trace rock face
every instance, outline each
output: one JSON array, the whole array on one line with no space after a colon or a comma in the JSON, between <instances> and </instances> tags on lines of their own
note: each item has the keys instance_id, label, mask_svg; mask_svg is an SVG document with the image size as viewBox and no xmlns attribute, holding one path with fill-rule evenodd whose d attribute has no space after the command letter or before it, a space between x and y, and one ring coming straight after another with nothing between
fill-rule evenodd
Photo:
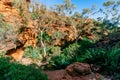
<instances>
[{"instance_id":1,"label":"rock face","mask_svg":"<svg viewBox=\"0 0 120 80\"><path fill-rule=\"evenodd\" d=\"M20 11L16 8L13 6L12 5L13 0L0 0L0 13L4 15L5 19L6 22L10 22L9 23L14 25L15 27L14 23L16 23L16 25L21 23ZM28 2L30 2L30 0L25 0Z\"/></svg>"},{"instance_id":2,"label":"rock face","mask_svg":"<svg viewBox=\"0 0 120 80\"><path fill-rule=\"evenodd\" d=\"M5 24L6 23L9 23L10 25L14 25L14 23L20 23L20 19L18 10L13 7L12 6L12 2L11 4L12 0L0 0L0 14L3 15L4 19ZM0 42L0 51L1 49L4 50L8 50L16 47L16 43L15 43L12 41L7 39L3 41L5 41L5 44L2 44L2 42ZM0 20L1 23L3 21L1 20ZM3 27L4 27L4 26L3 25ZM16 36L16 35L15 34L15 36Z\"/></svg>"},{"instance_id":3,"label":"rock face","mask_svg":"<svg viewBox=\"0 0 120 80\"><path fill-rule=\"evenodd\" d=\"M48 76L49 80L100 80L104 78L104 77L97 73L95 73L91 72L91 68L90 68L89 64L76 62L76 63L70 65L64 70L47 71L43 72L46 73Z\"/></svg>"},{"instance_id":4,"label":"rock face","mask_svg":"<svg viewBox=\"0 0 120 80\"><path fill-rule=\"evenodd\" d=\"M12 5L12 0L0 0L0 13L4 15L5 19L5 21L10 23L13 24L16 22L20 22L20 18L18 9L14 8Z\"/></svg>"},{"instance_id":5,"label":"rock face","mask_svg":"<svg viewBox=\"0 0 120 80\"><path fill-rule=\"evenodd\" d=\"M12 31L16 31L15 32L19 30L21 27L21 23L22 19L21 18L19 9L18 9L12 5L13 0L0 0L0 16L1 14L4 18L4 19L3 21L0 17L0 22L3 22L7 24L8 24L12 25L7 27L11 27L11 26L14 28L8 28L11 29L15 29ZM12 55L13 58L15 55L15 59L19 58L18 59L22 56L21 54L23 53L23 49L20 48L20 50L18 47L21 46L21 42L23 42L22 40L20 43L19 38L19 37L17 33L14 33L16 34L8 37L12 37L15 39L13 40L7 38L3 41L5 41L3 44L0 40L0 50L4 50L9 52L9 55ZM30 0L25 0L28 2L30 2ZM11 34L14 32L9 33ZM1 26L4 27L4 26L5 25ZM18 48L18 50L16 49Z\"/></svg>"}]
</instances>

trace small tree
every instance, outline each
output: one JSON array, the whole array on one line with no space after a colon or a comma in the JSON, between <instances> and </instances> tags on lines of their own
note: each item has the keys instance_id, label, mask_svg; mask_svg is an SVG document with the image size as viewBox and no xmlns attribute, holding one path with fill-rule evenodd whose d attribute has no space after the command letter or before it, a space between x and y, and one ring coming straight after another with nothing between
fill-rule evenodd
<instances>
[{"instance_id":1,"label":"small tree","mask_svg":"<svg viewBox=\"0 0 120 80\"><path fill-rule=\"evenodd\" d=\"M73 13L71 12L75 9L75 5L71 3L71 0L64 0L64 3L62 4L56 5L56 11L60 14L67 16L68 16Z\"/></svg>"},{"instance_id":2,"label":"small tree","mask_svg":"<svg viewBox=\"0 0 120 80\"><path fill-rule=\"evenodd\" d=\"M116 0L111 0L113 1L108 1L103 3L103 5L105 8L105 10L100 11L105 15L105 19L104 17L103 22L109 24L105 27L112 28L110 27L115 27L116 26L117 27L119 23L120 19L120 9L119 11L120 5L120 0L114 1Z\"/></svg>"}]
</instances>

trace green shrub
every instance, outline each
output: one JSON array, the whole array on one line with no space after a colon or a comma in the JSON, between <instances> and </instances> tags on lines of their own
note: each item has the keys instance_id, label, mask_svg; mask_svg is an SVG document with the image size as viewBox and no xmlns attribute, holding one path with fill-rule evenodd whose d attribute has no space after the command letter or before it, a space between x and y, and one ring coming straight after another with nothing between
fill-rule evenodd
<instances>
[{"instance_id":1,"label":"green shrub","mask_svg":"<svg viewBox=\"0 0 120 80\"><path fill-rule=\"evenodd\" d=\"M61 53L57 55L52 57L50 61L50 64L53 69L59 69L64 68L70 64L77 61L78 57L82 55L83 54L85 54L87 49L91 47L92 47L92 46L94 42L91 40L87 38L83 38L83 40L76 42L74 42L70 44L61 50Z\"/></svg>"},{"instance_id":2,"label":"green shrub","mask_svg":"<svg viewBox=\"0 0 120 80\"><path fill-rule=\"evenodd\" d=\"M90 63L91 64L99 64L103 65L100 63L105 62L105 58L107 58L106 51L105 49L99 48L98 49L92 48L88 48L90 49L86 50L86 53L78 57L77 61Z\"/></svg>"},{"instance_id":3,"label":"green shrub","mask_svg":"<svg viewBox=\"0 0 120 80\"><path fill-rule=\"evenodd\" d=\"M5 50L0 50L0 56L5 56L6 52Z\"/></svg>"},{"instance_id":4,"label":"green shrub","mask_svg":"<svg viewBox=\"0 0 120 80\"><path fill-rule=\"evenodd\" d=\"M33 12L32 14L31 12L31 19L34 20L35 20L39 17L38 14L37 14Z\"/></svg>"},{"instance_id":5,"label":"green shrub","mask_svg":"<svg viewBox=\"0 0 120 80\"><path fill-rule=\"evenodd\" d=\"M110 34L109 33L108 39L112 40L113 39L120 39L120 32L118 31L119 32L114 32Z\"/></svg>"},{"instance_id":6,"label":"green shrub","mask_svg":"<svg viewBox=\"0 0 120 80\"><path fill-rule=\"evenodd\" d=\"M45 32L45 27L43 30L42 36L39 32L38 37L38 42L42 41L40 40L43 39L41 40L45 43L49 43L52 39L52 37L48 35L46 31ZM41 37L42 37L42 38L41 38Z\"/></svg>"},{"instance_id":7,"label":"green shrub","mask_svg":"<svg viewBox=\"0 0 120 80\"><path fill-rule=\"evenodd\" d=\"M62 38L64 37L61 31L56 31L53 36L55 39Z\"/></svg>"},{"instance_id":8,"label":"green shrub","mask_svg":"<svg viewBox=\"0 0 120 80\"><path fill-rule=\"evenodd\" d=\"M24 56L32 59L32 60L36 60L34 59L38 60L42 60L42 52L40 51L43 51L37 48L33 48L32 46L28 46L25 50L24 52Z\"/></svg>"},{"instance_id":9,"label":"green shrub","mask_svg":"<svg viewBox=\"0 0 120 80\"><path fill-rule=\"evenodd\" d=\"M0 65L1 63L0 68L0 80L47 80L47 76L44 74L42 74L40 70L35 68L31 66L27 66L23 65L17 63L9 62L9 59L4 58L0 58Z\"/></svg>"},{"instance_id":10,"label":"green shrub","mask_svg":"<svg viewBox=\"0 0 120 80\"><path fill-rule=\"evenodd\" d=\"M12 42L16 41L17 37L17 33L12 25L8 24L8 23L3 21L3 22L0 23L0 43L4 43L6 41L14 41Z\"/></svg>"},{"instance_id":11,"label":"green shrub","mask_svg":"<svg viewBox=\"0 0 120 80\"><path fill-rule=\"evenodd\" d=\"M109 50L108 50L101 48L91 48L86 51L86 54L83 55L78 58L77 61L82 62L86 62L91 64L95 64L96 65L101 66L102 71L101 69L101 71L111 75L115 75L119 73L120 73L120 62L119 64L120 60L120 56L119 51L120 53L120 48L116 48L112 47L114 48L109 48Z\"/></svg>"},{"instance_id":12,"label":"green shrub","mask_svg":"<svg viewBox=\"0 0 120 80\"><path fill-rule=\"evenodd\" d=\"M116 47L108 50L108 52L106 53L107 54L106 64L105 65L106 65L106 68L111 71L107 71L110 72L111 74L114 74L114 73L120 73L120 48L117 48ZM108 53L108 54L107 53Z\"/></svg>"},{"instance_id":13,"label":"green shrub","mask_svg":"<svg viewBox=\"0 0 120 80\"><path fill-rule=\"evenodd\" d=\"M54 62L54 65L52 67L56 68L54 69L59 69L64 68L68 65L74 62L75 62L77 56L79 52L80 45L77 43L72 43L74 44L70 44L69 46L62 50L62 51L59 55L52 57L51 61L53 65Z\"/></svg>"},{"instance_id":14,"label":"green shrub","mask_svg":"<svg viewBox=\"0 0 120 80\"><path fill-rule=\"evenodd\" d=\"M0 14L0 21L4 21L5 19L4 15L1 13Z\"/></svg>"},{"instance_id":15,"label":"green shrub","mask_svg":"<svg viewBox=\"0 0 120 80\"><path fill-rule=\"evenodd\" d=\"M49 63L49 62L51 63L47 65L50 69L51 65L53 65L52 61L51 60L52 57L57 56L61 53L61 48L57 46L47 46L46 49L46 57L43 57L44 53L42 46L41 48L35 48L31 46L29 46L25 49L24 54L25 59L26 58L30 58L33 62L34 63L37 63L37 61L41 61L39 62L43 63L41 62L45 63ZM42 69L46 69L46 67L44 66L42 66ZM35 61L35 62L34 62L34 61Z\"/></svg>"},{"instance_id":16,"label":"green shrub","mask_svg":"<svg viewBox=\"0 0 120 80\"><path fill-rule=\"evenodd\" d=\"M80 55L85 54L86 53L86 49L87 50L90 48L94 47L95 42L93 40L86 38L88 37L83 37L83 39L77 43L82 46L80 47L79 51L80 49Z\"/></svg>"}]
</instances>

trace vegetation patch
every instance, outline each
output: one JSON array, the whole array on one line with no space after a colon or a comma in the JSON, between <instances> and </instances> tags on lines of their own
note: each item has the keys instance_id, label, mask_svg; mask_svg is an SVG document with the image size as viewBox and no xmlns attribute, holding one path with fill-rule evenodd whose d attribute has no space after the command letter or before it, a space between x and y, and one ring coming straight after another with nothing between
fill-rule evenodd
<instances>
[{"instance_id":1,"label":"vegetation patch","mask_svg":"<svg viewBox=\"0 0 120 80\"><path fill-rule=\"evenodd\" d=\"M47 80L47 76L44 74L42 74L40 70L32 66L27 66L19 64L15 62L10 62L8 58L0 57L0 65L1 63L0 68L0 79L3 80L20 80L18 79L23 80Z\"/></svg>"}]
</instances>

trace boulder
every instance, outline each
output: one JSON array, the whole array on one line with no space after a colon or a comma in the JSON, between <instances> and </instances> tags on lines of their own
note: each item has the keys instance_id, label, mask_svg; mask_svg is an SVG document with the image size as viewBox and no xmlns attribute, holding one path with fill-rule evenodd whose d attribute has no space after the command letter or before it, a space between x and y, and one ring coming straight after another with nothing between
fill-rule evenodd
<instances>
[{"instance_id":1,"label":"boulder","mask_svg":"<svg viewBox=\"0 0 120 80\"><path fill-rule=\"evenodd\" d=\"M86 63L82 63L76 62L76 63L69 65L66 69L67 73L72 76L74 76L85 75L90 74L91 68L90 70L90 65Z\"/></svg>"}]
</instances>

